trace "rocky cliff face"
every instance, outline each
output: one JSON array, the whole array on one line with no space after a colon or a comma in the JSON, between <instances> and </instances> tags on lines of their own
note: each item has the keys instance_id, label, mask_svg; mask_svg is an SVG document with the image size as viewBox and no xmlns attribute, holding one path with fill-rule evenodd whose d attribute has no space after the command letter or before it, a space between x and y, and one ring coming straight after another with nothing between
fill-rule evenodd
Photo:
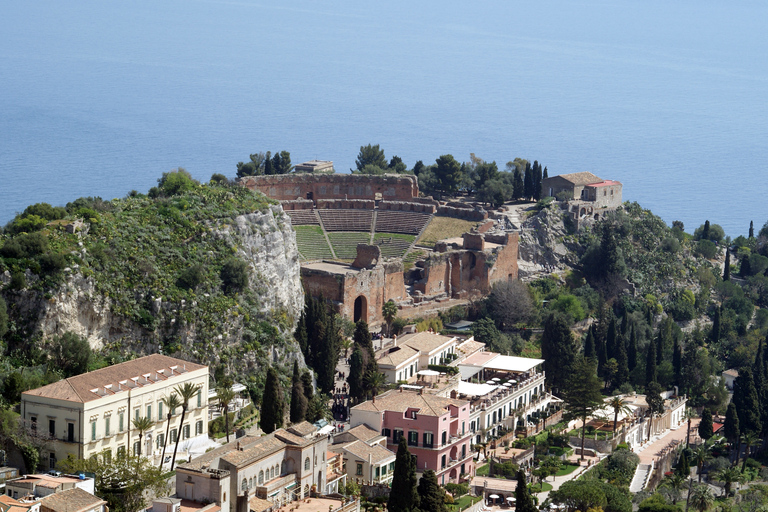
<instances>
[{"instance_id":1,"label":"rocky cliff face","mask_svg":"<svg viewBox=\"0 0 768 512\"><path fill-rule=\"evenodd\" d=\"M555 208L546 208L541 211L525 219L522 223L519 241L519 277L524 280L532 279L555 272L561 271L572 268L578 261L579 246L575 239L570 237L563 220L563 212Z\"/></svg>"},{"instance_id":2,"label":"rocky cliff face","mask_svg":"<svg viewBox=\"0 0 768 512\"><path fill-rule=\"evenodd\" d=\"M107 345L146 353L159 352L164 341L173 337L177 353L210 363L218 357L217 348L239 345L246 322L245 313L232 307L216 318L216 332L208 333L196 321L200 316L212 314L207 293L195 301L172 302L153 296L149 309L156 320L153 326L142 325L133 319L113 312L114 300L100 293L94 276L86 277L79 267L65 268L66 278L58 289L44 292L29 289L11 293L10 301L14 304L14 316L26 324L26 331L47 338L70 331L87 338L94 349ZM247 318L248 322L270 321L280 317L284 331L292 331L304 305L300 276L299 257L294 233L288 217L280 206L272 205L266 211L242 215L211 225L211 234L225 239L238 257L247 262L250 268L249 285L255 296L256 308ZM1 278L5 283L11 279L7 271ZM298 351L287 347L290 353Z\"/></svg>"},{"instance_id":3,"label":"rocky cliff face","mask_svg":"<svg viewBox=\"0 0 768 512\"><path fill-rule=\"evenodd\" d=\"M290 224L289 218L278 205L272 205L267 213L253 213L236 217L234 224L221 227L215 230L216 235L228 237L233 246L237 248L238 255L248 263L251 269L251 287L258 292L261 300L262 312L286 311L297 321L304 304L303 291L300 280L300 265L295 233Z\"/></svg>"}]
</instances>

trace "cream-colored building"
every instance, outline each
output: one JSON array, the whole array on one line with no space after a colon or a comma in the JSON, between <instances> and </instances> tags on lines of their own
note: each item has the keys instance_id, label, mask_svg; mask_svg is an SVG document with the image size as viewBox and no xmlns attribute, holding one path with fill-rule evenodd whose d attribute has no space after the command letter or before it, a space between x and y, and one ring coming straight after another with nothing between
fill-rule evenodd
<instances>
[{"instance_id":1,"label":"cream-colored building","mask_svg":"<svg viewBox=\"0 0 768 512\"><path fill-rule=\"evenodd\" d=\"M140 417L150 417L155 425L143 436L141 453L158 464L165 439L168 412L160 400L170 395L176 387L189 383L199 387L198 392L190 402L183 426L179 425L181 408L177 409L171 419L167 456L173 451L173 444L179 434L186 448L179 446L179 453L183 453L197 441L207 442L207 426L209 367L158 354L154 354L58 381L52 384L22 393L21 404L21 417L31 428L48 433L53 441L47 455L49 468L53 469L57 461L70 455L76 458L87 458L106 451L108 457L123 453L136 453L139 449L139 436L131 421Z\"/></svg>"}]
</instances>

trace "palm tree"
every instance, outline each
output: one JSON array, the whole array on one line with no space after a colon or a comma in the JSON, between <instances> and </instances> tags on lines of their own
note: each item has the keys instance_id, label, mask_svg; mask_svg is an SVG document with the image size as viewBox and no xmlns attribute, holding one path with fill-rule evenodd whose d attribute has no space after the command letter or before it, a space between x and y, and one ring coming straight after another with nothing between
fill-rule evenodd
<instances>
[{"instance_id":1,"label":"palm tree","mask_svg":"<svg viewBox=\"0 0 768 512\"><path fill-rule=\"evenodd\" d=\"M172 415L176 408L181 407L182 403L177 394L173 393L168 397L162 397L161 401L168 411L166 416L167 422L165 435L163 439L163 448L161 458L161 469L165 459L165 452L169 437L170 426Z\"/></svg>"},{"instance_id":2,"label":"palm tree","mask_svg":"<svg viewBox=\"0 0 768 512\"><path fill-rule=\"evenodd\" d=\"M749 431L742 434L741 439L745 446L744 454L744 458L742 466L742 472L746 471L745 470L747 459L749 458L751 446L756 445L759 441L758 435L751 431Z\"/></svg>"},{"instance_id":3,"label":"palm tree","mask_svg":"<svg viewBox=\"0 0 768 512\"><path fill-rule=\"evenodd\" d=\"M686 444L686 448L690 447L690 441L691 421L695 416L695 412L692 408L688 407L685 411L685 417L687 420L687 427Z\"/></svg>"},{"instance_id":4,"label":"palm tree","mask_svg":"<svg viewBox=\"0 0 768 512\"><path fill-rule=\"evenodd\" d=\"M235 398L235 392L229 387L219 387L217 390L217 397L219 408L222 412L224 416L227 443L229 443L230 439L228 408L230 404Z\"/></svg>"},{"instance_id":5,"label":"palm tree","mask_svg":"<svg viewBox=\"0 0 768 512\"><path fill-rule=\"evenodd\" d=\"M374 396L378 395L379 390L386 384L386 376L382 373L381 373L372 369L365 373L365 381L366 385L373 395Z\"/></svg>"},{"instance_id":6,"label":"palm tree","mask_svg":"<svg viewBox=\"0 0 768 512\"><path fill-rule=\"evenodd\" d=\"M689 504L695 508L699 512L706 512L711 507L714 502L714 497L709 489L708 485L696 485L692 490L689 497Z\"/></svg>"},{"instance_id":7,"label":"palm tree","mask_svg":"<svg viewBox=\"0 0 768 512\"><path fill-rule=\"evenodd\" d=\"M620 396L614 396L608 403L609 408L612 408L614 412L613 427L613 431L615 434L617 427L618 414L622 413L628 415L633 411L629 406L629 402L625 400Z\"/></svg>"},{"instance_id":8,"label":"palm tree","mask_svg":"<svg viewBox=\"0 0 768 512\"><path fill-rule=\"evenodd\" d=\"M387 324L387 335L391 337L391 325L392 321L396 318L398 311L397 305L391 299L385 303L382 308L382 315L385 320Z\"/></svg>"},{"instance_id":9,"label":"palm tree","mask_svg":"<svg viewBox=\"0 0 768 512\"><path fill-rule=\"evenodd\" d=\"M698 482L701 483L702 475L702 471L704 463L711 459L712 457L709 451L709 447L704 443L697 446L692 450L692 461L696 462L698 477Z\"/></svg>"},{"instance_id":10,"label":"palm tree","mask_svg":"<svg viewBox=\"0 0 768 512\"><path fill-rule=\"evenodd\" d=\"M188 382L174 388L175 392L180 396L182 411L179 426L179 431L177 436L171 463L171 472L175 465L175 462L179 443L181 439L183 430L186 412L189 406L189 402L197 393L200 387L201 386Z\"/></svg>"},{"instance_id":11,"label":"palm tree","mask_svg":"<svg viewBox=\"0 0 768 512\"><path fill-rule=\"evenodd\" d=\"M673 474L664 478L659 486L659 489L667 498L672 500L672 504L676 505L677 501L682 497L682 491L684 487L687 479L682 475L674 473Z\"/></svg>"},{"instance_id":12,"label":"palm tree","mask_svg":"<svg viewBox=\"0 0 768 512\"><path fill-rule=\"evenodd\" d=\"M744 478L742 473L737 468L729 466L720 470L713 475L714 479L724 483L724 496L729 496L731 491L731 485L735 482L741 482Z\"/></svg>"},{"instance_id":13,"label":"palm tree","mask_svg":"<svg viewBox=\"0 0 768 512\"><path fill-rule=\"evenodd\" d=\"M137 453L137 457L141 457L142 445L142 439L145 433L149 431L155 423L148 417L141 417L132 420L133 427L138 431L139 437L139 448Z\"/></svg>"}]
</instances>

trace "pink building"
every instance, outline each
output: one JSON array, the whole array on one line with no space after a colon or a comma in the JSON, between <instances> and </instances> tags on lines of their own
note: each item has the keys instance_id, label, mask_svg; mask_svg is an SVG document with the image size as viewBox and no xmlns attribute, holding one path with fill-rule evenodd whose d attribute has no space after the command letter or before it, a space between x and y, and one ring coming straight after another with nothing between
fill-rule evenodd
<instances>
[{"instance_id":1,"label":"pink building","mask_svg":"<svg viewBox=\"0 0 768 512\"><path fill-rule=\"evenodd\" d=\"M435 470L439 484L458 483L463 474L465 478L474 475L474 463L471 448L471 432L469 428L470 407L468 401L454 399L408 391L400 389L387 392L352 408L350 418L352 427L364 424L382 434L387 440L387 447L396 453L400 437L405 437L410 451L415 457L419 473L429 469Z\"/></svg>"}]
</instances>

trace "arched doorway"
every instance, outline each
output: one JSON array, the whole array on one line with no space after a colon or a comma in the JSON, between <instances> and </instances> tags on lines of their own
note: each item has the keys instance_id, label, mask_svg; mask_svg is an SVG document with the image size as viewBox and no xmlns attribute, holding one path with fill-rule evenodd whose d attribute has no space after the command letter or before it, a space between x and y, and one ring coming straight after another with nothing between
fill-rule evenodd
<instances>
[{"instance_id":1,"label":"arched doorway","mask_svg":"<svg viewBox=\"0 0 768 512\"><path fill-rule=\"evenodd\" d=\"M361 295L355 299L354 306L354 313L353 317L355 323L361 320L368 323L368 311L367 300L365 296Z\"/></svg>"}]
</instances>

